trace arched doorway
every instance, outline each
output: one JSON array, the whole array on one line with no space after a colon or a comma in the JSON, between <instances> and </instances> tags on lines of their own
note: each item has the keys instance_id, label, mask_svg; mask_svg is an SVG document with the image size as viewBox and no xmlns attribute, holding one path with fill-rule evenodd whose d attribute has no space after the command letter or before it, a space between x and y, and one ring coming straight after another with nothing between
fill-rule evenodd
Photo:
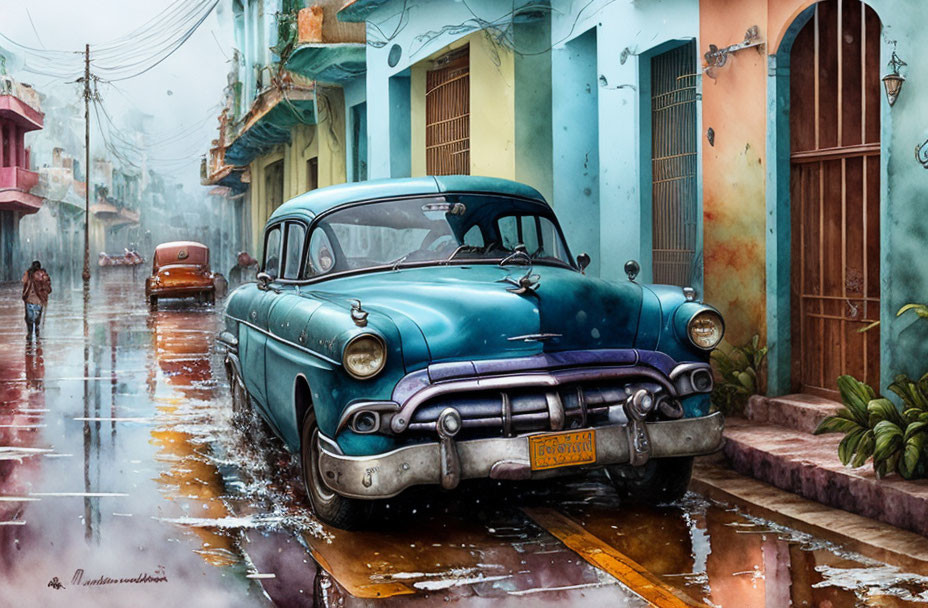
<instances>
[{"instance_id":1,"label":"arched doorway","mask_svg":"<svg viewBox=\"0 0 928 608\"><path fill-rule=\"evenodd\" d=\"M813 15L795 37L790 56L790 186L792 250L791 259L792 379L798 390L835 398L837 376L847 373L874 386L879 386L879 327L861 334L860 330L879 318L880 124L880 22L874 10L859 0L826 0L815 5Z\"/></svg>"}]
</instances>

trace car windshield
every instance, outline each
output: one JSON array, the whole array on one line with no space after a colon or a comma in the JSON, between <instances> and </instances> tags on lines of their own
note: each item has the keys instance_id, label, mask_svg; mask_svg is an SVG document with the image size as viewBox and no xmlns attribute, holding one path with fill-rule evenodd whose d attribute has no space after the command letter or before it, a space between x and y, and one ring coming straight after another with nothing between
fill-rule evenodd
<instances>
[{"instance_id":1,"label":"car windshield","mask_svg":"<svg viewBox=\"0 0 928 608\"><path fill-rule=\"evenodd\" d=\"M473 195L449 195L443 196L383 201L350 206L328 214L319 220L310 236L307 262L304 266L304 279L328 273L380 267L452 263L536 263L572 266L570 256L550 208L542 203L499 196Z\"/></svg>"}]
</instances>

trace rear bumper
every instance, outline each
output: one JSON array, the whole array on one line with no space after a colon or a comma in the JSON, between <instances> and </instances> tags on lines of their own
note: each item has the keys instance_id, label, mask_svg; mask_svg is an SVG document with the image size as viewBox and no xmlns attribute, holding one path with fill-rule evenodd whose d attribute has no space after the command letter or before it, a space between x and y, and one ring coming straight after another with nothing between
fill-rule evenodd
<instances>
[{"instance_id":1,"label":"rear bumper","mask_svg":"<svg viewBox=\"0 0 928 608\"><path fill-rule=\"evenodd\" d=\"M473 440L428 443L404 447L382 454L367 456L346 456L338 453L337 445L327 439L320 442L320 467L323 481L334 491L344 496L366 499L389 498L414 485L440 484L447 488L455 486L460 479L490 478L515 480L549 477L607 465L628 463L640 455L640 447L633 451L632 425L612 425L595 428L595 463L532 471L529 449L529 435ZM723 417L719 412L708 416L647 423L648 458L658 458L702 455L718 451L722 443Z\"/></svg>"},{"instance_id":2,"label":"rear bumper","mask_svg":"<svg viewBox=\"0 0 928 608\"><path fill-rule=\"evenodd\" d=\"M201 293L206 293L213 292L216 287L212 284L206 284L202 285L179 286L163 287L151 287L146 290L148 296L165 297L185 297L195 295Z\"/></svg>"}]
</instances>

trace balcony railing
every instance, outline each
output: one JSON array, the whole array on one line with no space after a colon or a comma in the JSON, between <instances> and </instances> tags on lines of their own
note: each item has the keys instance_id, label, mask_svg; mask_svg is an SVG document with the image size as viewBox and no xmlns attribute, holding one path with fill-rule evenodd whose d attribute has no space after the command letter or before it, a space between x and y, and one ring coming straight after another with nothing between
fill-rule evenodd
<instances>
[{"instance_id":1,"label":"balcony railing","mask_svg":"<svg viewBox=\"0 0 928 608\"><path fill-rule=\"evenodd\" d=\"M0 190L7 189L12 189L24 192L28 192L38 184L39 178L38 173L19 167L0 167Z\"/></svg>"}]
</instances>

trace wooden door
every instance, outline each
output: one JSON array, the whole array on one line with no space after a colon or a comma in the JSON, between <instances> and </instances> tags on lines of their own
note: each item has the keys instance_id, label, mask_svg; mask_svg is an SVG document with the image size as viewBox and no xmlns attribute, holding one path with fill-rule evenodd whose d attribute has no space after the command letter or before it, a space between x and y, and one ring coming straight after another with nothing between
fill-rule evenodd
<instances>
[{"instance_id":1,"label":"wooden door","mask_svg":"<svg viewBox=\"0 0 928 608\"><path fill-rule=\"evenodd\" d=\"M684 286L692 285L697 229L697 154L696 103L697 85L695 40L655 56L651 61L652 217L652 257L654 282Z\"/></svg>"},{"instance_id":2,"label":"wooden door","mask_svg":"<svg viewBox=\"0 0 928 608\"><path fill-rule=\"evenodd\" d=\"M879 384L879 327L862 334L859 330L880 317L879 277L880 113L879 47L882 26L873 10L858 0L827 0L815 5L813 17L795 39L790 62L791 94L790 103L791 161L793 379L801 391L836 397L836 377L846 373L875 386Z\"/></svg>"},{"instance_id":3,"label":"wooden door","mask_svg":"<svg viewBox=\"0 0 928 608\"><path fill-rule=\"evenodd\" d=\"M426 171L428 175L470 174L469 123L469 47L464 47L436 60L434 68L426 73Z\"/></svg>"}]
</instances>

